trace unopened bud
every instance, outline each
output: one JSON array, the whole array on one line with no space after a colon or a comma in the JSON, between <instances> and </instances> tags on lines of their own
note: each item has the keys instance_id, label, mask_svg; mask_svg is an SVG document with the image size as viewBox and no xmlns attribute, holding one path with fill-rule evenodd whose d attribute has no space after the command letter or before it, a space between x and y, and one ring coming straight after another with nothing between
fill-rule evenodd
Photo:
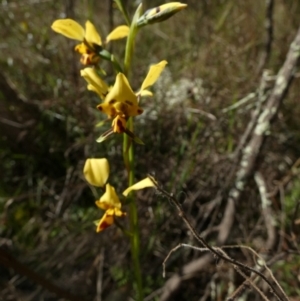
<instances>
[{"instance_id":1,"label":"unopened bud","mask_svg":"<svg viewBox=\"0 0 300 301\"><path fill-rule=\"evenodd\" d=\"M137 23L137 27L142 27L148 24L151 24L161 22L169 18L178 12L188 6L186 4L179 2L169 2L171 3L164 4L154 8L148 10L138 19Z\"/></svg>"}]
</instances>

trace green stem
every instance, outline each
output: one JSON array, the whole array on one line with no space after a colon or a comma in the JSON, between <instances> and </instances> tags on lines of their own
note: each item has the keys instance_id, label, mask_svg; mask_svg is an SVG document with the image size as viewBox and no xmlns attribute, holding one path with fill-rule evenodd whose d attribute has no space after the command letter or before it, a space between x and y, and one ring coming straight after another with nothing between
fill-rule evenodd
<instances>
[{"instance_id":1,"label":"green stem","mask_svg":"<svg viewBox=\"0 0 300 301\"><path fill-rule=\"evenodd\" d=\"M138 212L137 207L136 200L132 192L129 197L130 199L130 231L132 235L130 240L131 244L131 248L132 260L134 269L134 273L136 281L137 301L143 301L144 297L141 269L140 266L140 243L138 223ZM139 18L141 14L142 7L140 4L136 11L131 24L129 34L127 39L125 55L124 62L124 73L128 78L131 65L134 50L135 40L136 35L138 30L136 24L137 19ZM134 145L132 139L128 135L124 133L123 150L123 156L125 165L128 172L129 187L134 184L134 164L135 160L134 153ZM132 117L128 119L127 125L129 130L133 133L133 121ZM122 1L115 1L118 3L122 3Z\"/></svg>"},{"instance_id":2,"label":"green stem","mask_svg":"<svg viewBox=\"0 0 300 301\"><path fill-rule=\"evenodd\" d=\"M142 279L140 264L140 243L138 223L138 212L137 207L136 200L133 194L129 197L131 198L130 207L130 229L132 234L131 241L131 247L132 257L137 288L137 300L142 301L144 298ZM129 140L130 144L128 155L129 163L130 167L128 177L129 175L129 186L134 185L134 159L135 161L134 152L134 145L130 138ZM133 118L129 118L128 125L129 129L133 132Z\"/></svg>"},{"instance_id":3,"label":"green stem","mask_svg":"<svg viewBox=\"0 0 300 301\"><path fill-rule=\"evenodd\" d=\"M125 53L124 66L124 72L126 76L128 76L131 65L134 49L136 35L138 31L138 29L136 23L140 16L142 12L142 4L140 4L137 9L133 18L130 28L129 34L127 40Z\"/></svg>"},{"instance_id":4,"label":"green stem","mask_svg":"<svg viewBox=\"0 0 300 301\"><path fill-rule=\"evenodd\" d=\"M130 236L131 248L132 260L134 269L134 273L136 281L137 297L137 301L142 301L144 298L141 269L140 266L140 243L138 223L138 212L137 207L136 200L132 192L129 197L130 199L130 228L131 238ZM123 153L124 161L126 168L128 172L129 186L132 186L134 183L134 162L135 158L134 155L134 145L132 140L124 133L123 148ZM130 131L133 131L133 120L134 119L130 118L127 124Z\"/></svg>"}]
</instances>

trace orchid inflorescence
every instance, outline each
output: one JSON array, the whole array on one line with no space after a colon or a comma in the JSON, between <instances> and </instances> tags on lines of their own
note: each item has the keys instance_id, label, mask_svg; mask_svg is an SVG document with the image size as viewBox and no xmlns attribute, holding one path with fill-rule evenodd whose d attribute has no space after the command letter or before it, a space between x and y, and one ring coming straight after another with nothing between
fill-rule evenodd
<instances>
[{"instance_id":1,"label":"orchid inflorescence","mask_svg":"<svg viewBox=\"0 0 300 301\"><path fill-rule=\"evenodd\" d=\"M114 188L108 181L110 168L107 158L90 158L86 160L83 171L86 181L92 186L102 189L102 196L96 200L96 206L104 211L102 217L95 222L97 232L101 232L113 224L117 225L122 231L130 237L131 251L136 284L136 301L144 301L144 293L140 268L138 215L137 206L134 195L130 192L148 187L157 187L157 182L151 175L134 184L134 167L135 159L132 141L143 145L142 141L133 132L133 118L144 112L141 103L142 98L154 95L149 89L157 81L167 64L167 60L162 60L156 64L150 66L148 73L142 83L140 89L136 90L132 89L128 76L134 51L135 39L137 32L148 25L166 20L188 5L178 2L172 2L150 9L143 13L141 3L138 7L131 22L122 0L114 0L123 15L127 25L118 26L103 40L93 24L87 20L84 28L73 19L63 19L57 20L51 25L54 31L79 42L75 47L75 51L81 55L80 62L85 67L79 72L87 83L87 89L97 94L101 101L97 106L98 110L106 115L107 119L100 122L97 126L101 126L107 120L111 121L111 127L98 138L96 142L103 142L114 134L123 134L123 159L129 182L128 188L122 193L129 207L129 231L117 222L117 218L127 216L126 212L122 208L122 202ZM112 41L126 38L124 61L124 67L119 63L115 56L106 49L106 45ZM114 83L106 82L106 72L101 64L103 60L108 61L116 73Z\"/></svg>"},{"instance_id":2,"label":"orchid inflorescence","mask_svg":"<svg viewBox=\"0 0 300 301\"><path fill-rule=\"evenodd\" d=\"M140 115L144 111L141 105L141 98L154 95L149 89L158 79L167 64L167 60L163 60L156 64L150 66L149 71L141 85L140 89L134 92L128 80L127 73L116 60L115 56L106 49L106 45L110 42L115 40L127 38L126 52L128 44L133 43L130 39L139 29L147 25L164 21L188 5L178 2L171 2L148 10L143 14L141 14L141 4L137 11L132 22L126 20L129 25L122 25L118 26L103 40L92 22L86 20L85 28L75 21L71 19L61 19L54 21L51 27L54 31L79 42L75 47L75 51L81 55L80 61L85 67L80 72L81 76L87 81L87 89L96 93L102 101L97 105L97 109L106 115L107 119L99 123L98 126L103 124L107 120L111 120L111 128L102 134L96 141L101 143L115 133L119 134L123 133L128 136L130 140L143 145L142 140L137 137L127 125L130 118ZM84 166L84 174L85 178L89 184L103 189L104 193L100 199L96 201L96 205L104 211L102 218L96 222L98 233L114 223L115 217L121 217L127 214L121 210L121 202L114 188L107 181L109 174L109 165L107 159L102 158L100 159L87 159ZM115 80L113 84L107 83L105 79L106 72L102 68L100 63L104 60L111 62L116 74ZM154 179L147 178L128 188L123 194L127 196L130 191L144 188L154 186ZM118 5L122 1L116 1Z\"/></svg>"}]
</instances>

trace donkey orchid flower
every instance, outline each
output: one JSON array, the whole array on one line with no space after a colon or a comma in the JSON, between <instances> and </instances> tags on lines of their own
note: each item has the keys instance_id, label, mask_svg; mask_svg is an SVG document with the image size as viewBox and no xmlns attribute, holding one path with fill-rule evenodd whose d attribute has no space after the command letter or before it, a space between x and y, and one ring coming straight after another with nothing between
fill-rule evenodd
<instances>
[{"instance_id":1,"label":"donkey orchid flower","mask_svg":"<svg viewBox=\"0 0 300 301\"><path fill-rule=\"evenodd\" d=\"M103 44L106 44L112 40L115 40L123 38L127 36L129 32L129 27L125 25L118 26L108 35L104 43L102 43L102 40L94 25L88 20L85 25L85 30L81 25L75 21L71 19L60 19L55 21L54 21L51 27L54 31L63 35L71 39L77 40L82 42L75 47L75 51L79 52L82 55L80 60L83 65L93 65L97 64L100 58L99 54L103 49Z\"/></svg>"},{"instance_id":2,"label":"donkey orchid flower","mask_svg":"<svg viewBox=\"0 0 300 301\"><path fill-rule=\"evenodd\" d=\"M117 73L115 84L108 93L102 103L97 106L98 110L107 115L109 119L113 119L112 128L101 136L97 141L101 142L105 140L113 133L126 133L137 142L141 142L135 135L126 128L126 122L129 117L134 117L143 113L143 109L139 105L140 96L148 96L153 94L147 89L155 83L164 69L168 61L162 61L159 63L151 66L148 73L141 86L140 90L136 93L134 93L125 75L122 73ZM102 93L99 88L98 94ZM91 80L87 82L91 83Z\"/></svg>"},{"instance_id":3,"label":"donkey orchid flower","mask_svg":"<svg viewBox=\"0 0 300 301\"><path fill-rule=\"evenodd\" d=\"M122 217L127 214L121 210L122 204L116 192L114 187L107 183L107 180L109 176L109 164L106 158L96 158L94 159L87 159L84 166L84 176L88 183L94 186L105 188L105 192L96 203L97 207L105 211L101 219L96 221L96 231L100 232L105 229L111 225L115 222L115 217ZM129 193L133 190L139 190L148 187L155 187L155 180L151 178L147 177L139 182L127 188L122 194L127 197Z\"/></svg>"}]
</instances>

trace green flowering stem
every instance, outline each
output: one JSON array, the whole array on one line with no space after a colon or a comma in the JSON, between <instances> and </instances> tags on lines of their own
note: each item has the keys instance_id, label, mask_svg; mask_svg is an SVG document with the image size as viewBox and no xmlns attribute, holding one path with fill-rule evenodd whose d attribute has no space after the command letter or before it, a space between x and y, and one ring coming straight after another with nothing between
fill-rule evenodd
<instances>
[{"instance_id":1,"label":"green flowering stem","mask_svg":"<svg viewBox=\"0 0 300 301\"><path fill-rule=\"evenodd\" d=\"M138 224L138 214L136 201L132 192L129 197L130 205L129 214L130 212L130 231L132 235L130 239L131 245L131 251L133 264L136 283L137 301L143 301L144 297L141 269L140 266L140 242ZM130 28L129 34L127 39L125 55L124 62L124 74L128 77L131 66L132 59L134 50L135 40L136 35L138 30L136 26L136 22L141 14L142 5L140 4L137 9L133 18ZM134 164L135 160L134 153L134 148L133 140L128 135L124 133L123 148L123 155L125 166L128 172L129 186L132 186L134 183ZM127 126L129 131L133 132L133 119L129 118L127 122ZM123 2L116 0L117 4Z\"/></svg>"},{"instance_id":2,"label":"green flowering stem","mask_svg":"<svg viewBox=\"0 0 300 301\"><path fill-rule=\"evenodd\" d=\"M138 222L138 214L136 201L133 194L131 193L128 198L129 198L129 205L130 231L131 235L130 239L131 243L131 251L134 270L135 278L136 280L137 298L138 301L142 301L144 298L142 279L140 264L140 244ZM124 134L123 147L123 153L124 161L126 168L128 172L129 183L129 187L134 184L134 150L133 146L134 146L132 139L126 134ZM133 132L133 119L130 117L127 123L129 129Z\"/></svg>"},{"instance_id":3,"label":"green flowering stem","mask_svg":"<svg viewBox=\"0 0 300 301\"><path fill-rule=\"evenodd\" d=\"M132 234L131 241L131 250L135 276L136 280L137 298L138 301L142 301L144 298L142 279L140 264L140 243L138 223L138 212L137 207L136 200L133 194L131 192L130 199L130 230ZM130 138L126 140L129 145L128 155L129 171L128 177L129 175L129 186L134 185L134 159L135 161L134 152L134 144ZM133 131L133 120L131 117L128 121L128 126L131 131ZM128 144L126 147L127 148Z\"/></svg>"},{"instance_id":4,"label":"green flowering stem","mask_svg":"<svg viewBox=\"0 0 300 301\"><path fill-rule=\"evenodd\" d=\"M127 77L130 69L134 50L135 42L136 35L138 31L137 25L137 21L140 17L142 12L142 4L140 4L137 9L135 13L131 24L130 27L129 35L128 36L126 46L124 64L124 72Z\"/></svg>"}]
</instances>

